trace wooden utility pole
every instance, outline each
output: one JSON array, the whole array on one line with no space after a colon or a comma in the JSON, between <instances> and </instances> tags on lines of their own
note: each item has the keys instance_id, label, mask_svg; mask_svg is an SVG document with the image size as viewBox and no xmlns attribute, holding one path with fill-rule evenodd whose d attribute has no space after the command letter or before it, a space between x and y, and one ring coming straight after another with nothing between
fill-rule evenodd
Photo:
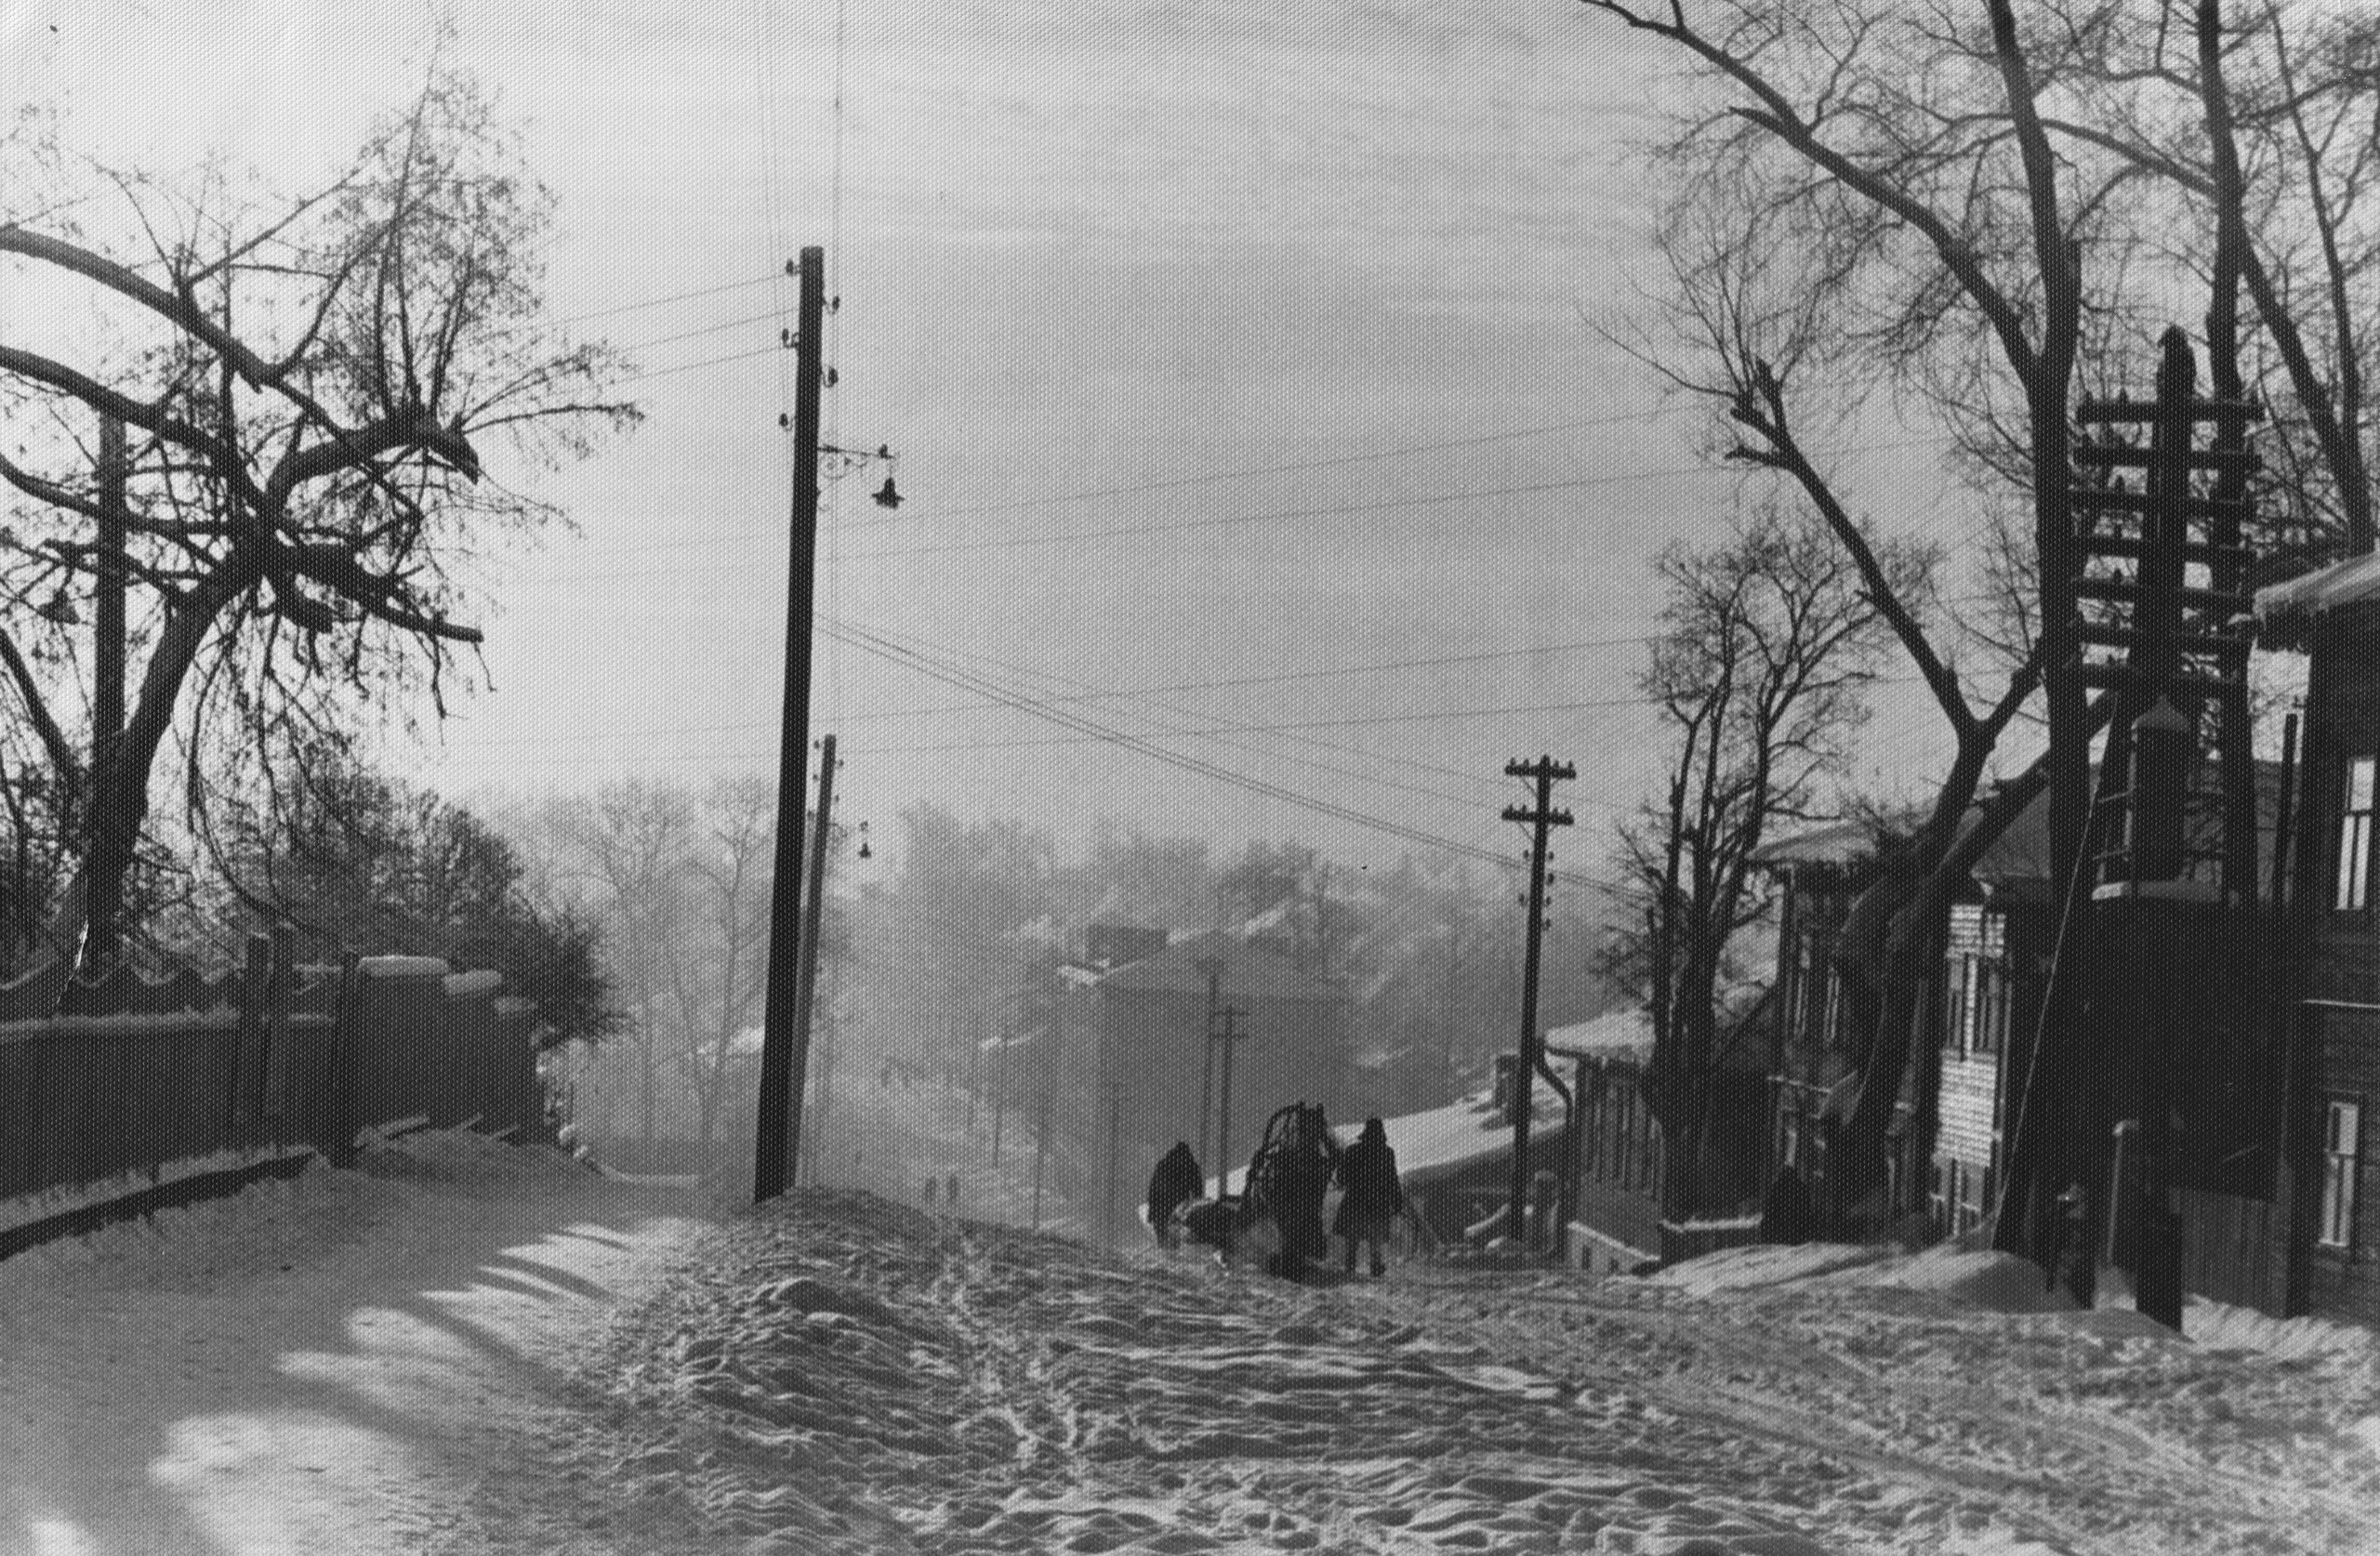
<instances>
[{"instance_id":1,"label":"wooden utility pole","mask_svg":"<svg viewBox=\"0 0 2380 1556\"><path fill-rule=\"evenodd\" d=\"M793 1092L794 1157L798 1166L801 1103L806 1084L818 974L818 949L823 922L823 897L826 862L830 836L837 743L835 734L824 736L813 837L808 865L800 959L800 979L794 1018L792 1075L802 1088ZM824 1089L827 1077L821 1075L821 1114L825 1111Z\"/></svg>"},{"instance_id":2,"label":"wooden utility pole","mask_svg":"<svg viewBox=\"0 0 2380 1556\"><path fill-rule=\"evenodd\" d=\"M970 1056L969 1076L967 1084L965 1130L971 1136L975 1127L978 1101L983 1087L983 1050L981 1020L979 1016L971 1024L963 1021L959 1029L968 1045Z\"/></svg>"},{"instance_id":3,"label":"wooden utility pole","mask_svg":"<svg viewBox=\"0 0 2380 1556\"><path fill-rule=\"evenodd\" d=\"M799 955L803 805L805 799L816 529L825 299L825 250L813 246L801 249L799 262L791 535L772 919L756 1130L755 1202L763 1202L783 1193L800 1141L800 1100L805 1081L796 1018L801 982Z\"/></svg>"},{"instance_id":4,"label":"wooden utility pole","mask_svg":"<svg viewBox=\"0 0 2380 1556\"><path fill-rule=\"evenodd\" d=\"M92 855L128 858L138 843L129 827L135 810L126 802L119 755L125 726L126 567L126 462L125 424L113 415L103 415L100 420L94 633L95 686L86 834ZM121 944L123 870L102 869L86 872L93 890L86 906L84 941L79 960L83 976L95 976L115 961Z\"/></svg>"},{"instance_id":5,"label":"wooden utility pole","mask_svg":"<svg viewBox=\"0 0 2380 1556\"><path fill-rule=\"evenodd\" d=\"M1520 1052L1514 1084L1514 1142L1508 1213L1508 1234L1516 1246L1525 1243L1528 1173L1527 1154L1533 1109L1532 1083L1536 1067L1541 1062L1538 1013L1549 830L1572 824L1571 813L1551 808L1552 784L1576 778L1573 765L1541 755L1535 762L1511 761L1504 770L1508 775L1528 779L1536 785L1534 808L1506 807L1502 818L1532 827L1531 877L1528 895Z\"/></svg>"},{"instance_id":6,"label":"wooden utility pole","mask_svg":"<svg viewBox=\"0 0 2380 1556\"><path fill-rule=\"evenodd\" d=\"M1048 1151L1052 1099L1051 1088L1045 1083L1039 1093L1031 1215L1031 1228L1037 1232L1040 1229L1044 1177Z\"/></svg>"},{"instance_id":7,"label":"wooden utility pole","mask_svg":"<svg viewBox=\"0 0 2380 1556\"><path fill-rule=\"evenodd\" d=\"M1108 1114L1104 1206L1103 1216L1103 1232L1105 1242L1112 1246L1117 1243L1117 1218L1120 1143L1121 1087L1111 1081L1107 1088Z\"/></svg>"},{"instance_id":8,"label":"wooden utility pole","mask_svg":"<svg viewBox=\"0 0 2380 1556\"><path fill-rule=\"evenodd\" d=\"M1196 965L1208 978L1208 992L1204 1032L1199 1126L1196 1150L1204 1158L1213 1131L1213 1101L1216 1057L1215 1035L1220 1007L1220 982L1225 963L1222 957L1210 956L1199 959ZM1208 1157L1219 1174L1223 1170L1218 1158Z\"/></svg>"},{"instance_id":9,"label":"wooden utility pole","mask_svg":"<svg viewBox=\"0 0 2380 1556\"><path fill-rule=\"evenodd\" d=\"M1452 1075L1459 1067L1457 1048L1461 1020L1461 987L1462 938L1464 927L1461 899L1457 898L1450 930L1448 981L1445 1056L1448 1075Z\"/></svg>"},{"instance_id":10,"label":"wooden utility pole","mask_svg":"<svg viewBox=\"0 0 2380 1556\"><path fill-rule=\"evenodd\" d=\"M1219 1184L1230 1169L1231 1107L1234 1051L1238 1042L1249 1035L1237 1023L1246 1012L1238 1007L1224 1007L1218 1014L1221 1025L1214 1036L1215 1043L1220 1046L1217 1156L1215 1168Z\"/></svg>"},{"instance_id":11,"label":"wooden utility pole","mask_svg":"<svg viewBox=\"0 0 2380 1556\"><path fill-rule=\"evenodd\" d=\"M1007 1053L1011 1045L1007 1036L1001 1036L993 1051L991 1089L993 1109L993 1129L991 1146L991 1161L997 1167L1001 1158L1004 1127Z\"/></svg>"}]
</instances>

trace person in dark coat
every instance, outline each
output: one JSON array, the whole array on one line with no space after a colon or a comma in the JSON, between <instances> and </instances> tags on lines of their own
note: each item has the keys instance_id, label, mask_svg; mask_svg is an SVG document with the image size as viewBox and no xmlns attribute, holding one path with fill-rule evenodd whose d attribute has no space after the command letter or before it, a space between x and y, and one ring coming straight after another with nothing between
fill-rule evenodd
<instances>
[{"instance_id":1,"label":"person in dark coat","mask_svg":"<svg viewBox=\"0 0 2380 1556\"><path fill-rule=\"evenodd\" d=\"M1330 1133L1323 1107L1315 1103L1297 1103L1278 1113L1250 1174L1253 1193L1271 1214L1279 1232L1281 1247L1272 1263L1272 1272L1293 1280L1303 1274L1310 1261L1328 1257L1329 1239L1322 1221L1322 1207L1344 1153Z\"/></svg>"},{"instance_id":2,"label":"person in dark coat","mask_svg":"<svg viewBox=\"0 0 2380 1556\"><path fill-rule=\"evenodd\" d=\"M1346 1149L1337 1169L1338 1180L1344 1192L1331 1228L1345 1242L1344 1267L1349 1275L1355 1272L1359 1245L1369 1245L1369 1271L1374 1277L1385 1275L1385 1244L1406 1204L1395 1153L1387 1141L1382 1118L1368 1117L1355 1142Z\"/></svg>"},{"instance_id":3,"label":"person in dark coat","mask_svg":"<svg viewBox=\"0 0 2380 1556\"><path fill-rule=\"evenodd\" d=\"M1170 1249L1178 1245L1178 1233L1174 1226L1175 1212L1183 1205L1205 1195L1204 1175L1189 1144L1178 1141L1157 1163L1147 1187L1145 1212L1147 1222L1160 1245Z\"/></svg>"}]
</instances>

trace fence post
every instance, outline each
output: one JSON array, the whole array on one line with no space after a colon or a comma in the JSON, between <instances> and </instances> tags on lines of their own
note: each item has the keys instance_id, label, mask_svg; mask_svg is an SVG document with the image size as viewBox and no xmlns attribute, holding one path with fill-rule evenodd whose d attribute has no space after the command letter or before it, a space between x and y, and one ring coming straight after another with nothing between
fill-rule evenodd
<instances>
[{"instance_id":1,"label":"fence post","mask_svg":"<svg viewBox=\"0 0 2380 1556\"><path fill-rule=\"evenodd\" d=\"M271 972L271 942L263 934L250 934L246 940L240 991L240 1005L231 1091L231 1125L235 1127L254 1121L261 1107L264 1075L265 1013Z\"/></svg>"},{"instance_id":2,"label":"fence post","mask_svg":"<svg viewBox=\"0 0 2380 1556\"><path fill-rule=\"evenodd\" d=\"M286 1115L291 1054L290 1008L297 982L293 927L285 923L275 924L271 940L272 965L269 980L265 1023L264 1095L261 1112L265 1117L277 1119Z\"/></svg>"},{"instance_id":3,"label":"fence post","mask_svg":"<svg viewBox=\"0 0 2380 1556\"><path fill-rule=\"evenodd\" d=\"M331 1029L331 1054L326 1117L325 1154L334 1167L350 1167L356 1156L356 1080L358 1040L356 1029L360 1014L363 976L360 955L350 950L342 955Z\"/></svg>"}]
</instances>

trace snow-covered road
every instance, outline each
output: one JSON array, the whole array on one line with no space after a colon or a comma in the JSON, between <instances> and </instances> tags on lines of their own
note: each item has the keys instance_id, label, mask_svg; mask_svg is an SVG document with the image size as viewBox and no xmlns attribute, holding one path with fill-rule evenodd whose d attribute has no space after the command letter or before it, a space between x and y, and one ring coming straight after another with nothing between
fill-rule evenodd
<instances>
[{"instance_id":1,"label":"snow-covered road","mask_svg":"<svg viewBox=\"0 0 2380 1556\"><path fill-rule=\"evenodd\" d=\"M2044 1312L2037 1278L1991 1256L1810 1249L1724 1256L1651 1283L1437 1265L1312 1288L1150 1251L1123 1255L848 1193L807 1191L761 1213L707 1226L544 1154L427 1136L376 1153L369 1172L326 1172L0 1264L0 1551L34 1556L383 1551L479 1553L1640 1551L1702 1556L2380 1551L2380 1377L2368 1334L2207 1322L2202 1341L2159 1337L2128 1314Z\"/></svg>"},{"instance_id":2,"label":"snow-covered road","mask_svg":"<svg viewBox=\"0 0 2380 1556\"><path fill-rule=\"evenodd\" d=\"M2043 1304L1997 1255L1939 1255L1917 1261L1812 1250L1803 1266L1853 1262L1845 1272L1727 1292L1437 1267L1314 1290L1150 1255L1118 1262L1060 1241L946 1220L857 1196L811 1200L721 1232L703 1274L643 1314L621 1371L654 1417L684 1422L677 1451L654 1461L699 1517L774 1540L757 1549L921 1551L1595 1550L1795 1556L1815 1552L2380 1551L2380 1466L2353 1428L2373 1405L2373 1352L2358 1334L2294 1359L2215 1350L2150 1334L2133 1315L1993 1312Z\"/></svg>"}]
</instances>

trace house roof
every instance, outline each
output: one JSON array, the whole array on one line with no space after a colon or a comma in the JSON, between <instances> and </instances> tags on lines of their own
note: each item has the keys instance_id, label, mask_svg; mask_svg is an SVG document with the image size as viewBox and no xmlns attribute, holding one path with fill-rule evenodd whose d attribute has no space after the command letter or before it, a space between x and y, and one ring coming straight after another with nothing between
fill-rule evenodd
<instances>
[{"instance_id":1,"label":"house roof","mask_svg":"<svg viewBox=\"0 0 2380 1556\"><path fill-rule=\"evenodd\" d=\"M1206 996L1209 974L1198 965L1210 956L1222 961L1221 989L1225 999L1254 997L1333 1001L1344 997L1339 986L1302 969L1286 957L1261 945L1250 944L1227 932L1210 932L1185 938L1147 957L1110 969L1097 981L1102 987L1124 991Z\"/></svg>"}]
</instances>

